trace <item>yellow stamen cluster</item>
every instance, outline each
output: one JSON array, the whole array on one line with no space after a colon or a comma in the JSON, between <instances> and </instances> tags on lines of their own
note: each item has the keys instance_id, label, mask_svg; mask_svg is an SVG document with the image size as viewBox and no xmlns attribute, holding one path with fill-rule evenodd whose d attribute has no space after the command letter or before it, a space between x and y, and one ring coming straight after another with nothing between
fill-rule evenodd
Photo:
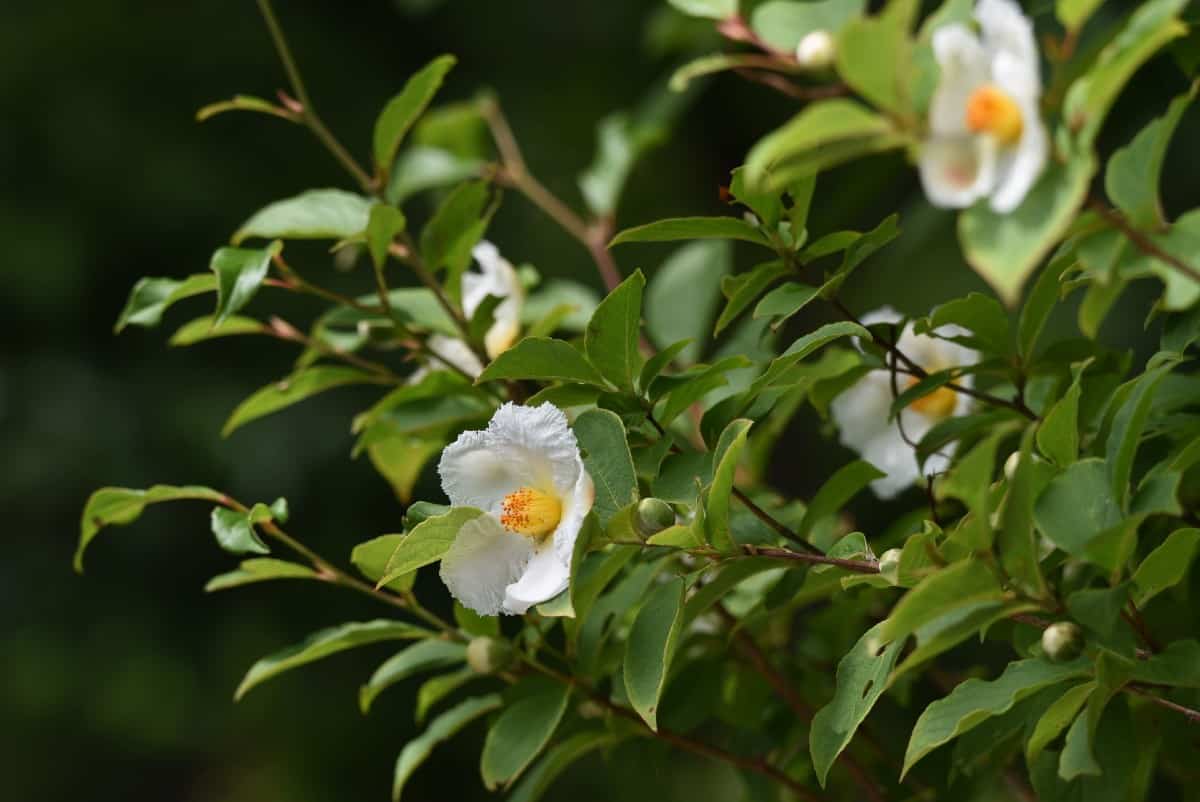
<instances>
[{"instance_id":1,"label":"yellow stamen cluster","mask_svg":"<svg viewBox=\"0 0 1200 802\"><path fill-rule=\"evenodd\" d=\"M508 530L536 538L542 538L555 530L561 518L562 510L561 502L555 495L530 487L522 487L504 497L501 506L501 524Z\"/></svg>"},{"instance_id":2,"label":"yellow stamen cluster","mask_svg":"<svg viewBox=\"0 0 1200 802\"><path fill-rule=\"evenodd\" d=\"M939 420L951 416L957 404L957 391L944 386L909 403L910 408L932 419ZM912 377L908 383L910 387L918 382L917 377Z\"/></svg>"},{"instance_id":3,"label":"yellow stamen cluster","mask_svg":"<svg viewBox=\"0 0 1200 802\"><path fill-rule=\"evenodd\" d=\"M986 84L976 89L968 98L966 110L966 125L972 131L978 133L990 133L1002 144L1010 145L1019 140L1023 129L1023 119L1020 109L1012 97L994 85Z\"/></svg>"}]
</instances>

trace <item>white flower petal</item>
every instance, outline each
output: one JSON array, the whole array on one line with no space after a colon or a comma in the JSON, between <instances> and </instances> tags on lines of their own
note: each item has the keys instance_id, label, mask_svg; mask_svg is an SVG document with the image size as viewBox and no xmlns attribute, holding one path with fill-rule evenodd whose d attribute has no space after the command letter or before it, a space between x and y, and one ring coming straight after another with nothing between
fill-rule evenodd
<instances>
[{"instance_id":1,"label":"white flower petal","mask_svg":"<svg viewBox=\"0 0 1200 802\"><path fill-rule=\"evenodd\" d=\"M920 476L912 448L904 441L897 426L893 423L866 443L860 451L861 457L886 474L882 477L872 481L870 487L877 497L885 500L893 498L918 480Z\"/></svg>"},{"instance_id":2,"label":"white flower petal","mask_svg":"<svg viewBox=\"0 0 1200 802\"><path fill-rule=\"evenodd\" d=\"M553 548L559 559L569 565L573 555L576 540L583 526L584 520L594 504L595 494L592 478L582 467L581 461L579 476L571 494L562 500L562 519L552 535Z\"/></svg>"},{"instance_id":3,"label":"white flower petal","mask_svg":"<svg viewBox=\"0 0 1200 802\"><path fill-rule=\"evenodd\" d=\"M887 371L878 370L869 372L857 382L834 399L830 407L830 413L839 431L840 443L863 454L866 446L889 427L887 419L891 401L890 377Z\"/></svg>"},{"instance_id":4,"label":"white flower petal","mask_svg":"<svg viewBox=\"0 0 1200 802\"><path fill-rule=\"evenodd\" d=\"M979 0L973 16L980 22L983 43L993 64L1003 57L1020 66L1034 85L1040 85L1039 56L1031 20L1025 16L1018 4L1012 0Z\"/></svg>"},{"instance_id":5,"label":"white flower petal","mask_svg":"<svg viewBox=\"0 0 1200 802\"><path fill-rule=\"evenodd\" d=\"M481 615L496 615L506 610L506 594L509 587L520 580L534 556L534 544L529 538L506 530L491 516L483 515L468 522L462 526L455 540L441 561L440 575L453 597L465 606Z\"/></svg>"},{"instance_id":6,"label":"white flower petal","mask_svg":"<svg viewBox=\"0 0 1200 802\"><path fill-rule=\"evenodd\" d=\"M926 141L922 146L919 158L919 171L924 190L930 202L937 206L947 208L967 208L990 193L995 183L996 149L994 141L990 136L965 136L952 138L936 138Z\"/></svg>"},{"instance_id":7,"label":"white flower petal","mask_svg":"<svg viewBox=\"0 0 1200 802\"><path fill-rule=\"evenodd\" d=\"M1018 207L1041 175L1047 163L1049 152L1049 144L1047 132L1038 114L1037 101L1020 101L1023 124L1022 135L1015 148L1006 154L998 169L997 185L991 197L990 204L993 210L1002 214L1009 213Z\"/></svg>"},{"instance_id":8,"label":"white flower petal","mask_svg":"<svg viewBox=\"0 0 1200 802\"><path fill-rule=\"evenodd\" d=\"M409 376L407 384L418 384L431 372L450 369L445 362L455 367L473 378L477 378L483 370L483 366L476 355L463 340L436 333L429 336L425 344L434 356L428 362L420 367Z\"/></svg>"},{"instance_id":9,"label":"white flower petal","mask_svg":"<svg viewBox=\"0 0 1200 802\"><path fill-rule=\"evenodd\" d=\"M521 308L524 300L524 292L517 274L511 263L504 259L494 245L487 241L481 241L471 251L480 268L480 272L467 271L462 278L463 309L468 318L472 316L486 297L493 296L503 299L494 311L494 322L485 335L485 346L489 356L493 358L503 352L514 343L519 332Z\"/></svg>"},{"instance_id":10,"label":"white flower petal","mask_svg":"<svg viewBox=\"0 0 1200 802\"><path fill-rule=\"evenodd\" d=\"M522 487L553 488L563 497L569 496L583 470L576 440L563 413L551 404L529 407L507 403L496 412L485 431L466 431L444 450L438 468L443 488L453 506L474 506L499 516L504 497Z\"/></svg>"},{"instance_id":11,"label":"white flower petal","mask_svg":"<svg viewBox=\"0 0 1200 802\"><path fill-rule=\"evenodd\" d=\"M931 99L929 115L930 128L935 138L953 137L967 135L966 112L968 98L980 85L989 81L990 65L987 53L977 37L963 25L955 23L938 28L932 36L932 44L940 72L938 84Z\"/></svg>"},{"instance_id":12,"label":"white flower petal","mask_svg":"<svg viewBox=\"0 0 1200 802\"><path fill-rule=\"evenodd\" d=\"M569 556L566 563L560 559L554 547L544 547L537 550L529 561L520 577L505 589L503 605L503 611L512 614L522 614L531 606L548 600L559 594L568 587L570 577Z\"/></svg>"}]
</instances>

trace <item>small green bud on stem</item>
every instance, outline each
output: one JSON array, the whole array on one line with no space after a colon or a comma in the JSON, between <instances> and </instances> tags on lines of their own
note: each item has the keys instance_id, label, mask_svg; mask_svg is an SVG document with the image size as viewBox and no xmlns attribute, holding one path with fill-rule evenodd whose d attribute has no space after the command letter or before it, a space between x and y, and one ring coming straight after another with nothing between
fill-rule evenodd
<instances>
[{"instance_id":1,"label":"small green bud on stem","mask_svg":"<svg viewBox=\"0 0 1200 802\"><path fill-rule=\"evenodd\" d=\"M512 662L513 654L513 648L506 640L485 636L481 636L471 640L467 647L466 658L468 665L476 672L480 674L494 674L504 669Z\"/></svg>"},{"instance_id":2,"label":"small green bud on stem","mask_svg":"<svg viewBox=\"0 0 1200 802\"><path fill-rule=\"evenodd\" d=\"M660 499L654 498L644 498L637 505L634 521L637 532L644 538L649 537L675 524L676 518L673 508L667 503Z\"/></svg>"},{"instance_id":3,"label":"small green bud on stem","mask_svg":"<svg viewBox=\"0 0 1200 802\"><path fill-rule=\"evenodd\" d=\"M1043 650L1050 659L1055 662L1065 662L1073 659L1081 653L1084 645L1084 635L1081 629L1077 624L1067 621L1062 621L1052 624L1043 631L1041 643Z\"/></svg>"}]
</instances>

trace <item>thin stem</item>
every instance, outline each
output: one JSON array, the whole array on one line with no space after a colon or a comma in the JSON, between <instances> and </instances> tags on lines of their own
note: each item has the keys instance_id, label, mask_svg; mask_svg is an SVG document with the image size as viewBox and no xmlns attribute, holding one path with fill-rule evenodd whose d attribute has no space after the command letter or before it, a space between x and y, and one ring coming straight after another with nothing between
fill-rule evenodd
<instances>
[{"instance_id":1,"label":"thin stem","mask_svg":"<svg viewBox=\"0 0 1200 802\"><path fill-rule=\"evenodd\" d=\"M733 69L737 75L748 80L764 85L794 99L806 101L841 96L848 94L848 88L840 84L813 86L801 86L789 80L784 76L777 73L760 71L751 69Z\"/></svg>"},{"instance_id":2,"label":"thin stem","mask_svg":"<svg viewBox=\"0 0 1200 802\"><path fill-rule=\"evenodd\" d=\"M734 634L734 638L750 660L752 666L801 720L812 721L815 711L799 697L785 678L776 670L752 636L738 625L738 621L719 601L714 608ZM838 762L845 766L851 777L867 797L875 802L886 802L886 797L864 769L849 752L843 751L837 758Z\"/></svg>"},{"instance_id":3,"label":"thin stem","mask_svg":"<svg viewBox=\"0 0 1200 802\"><path fill-rule=\"evenodd\" d=\"M1161 707L1180 713L1193 723L1200 724L1200 712L1152 693L1147 689L1138 685L1127 685L1122 690L1144 698Z\"/></svg>"},{"instance_id":4,"label":"thin stem","mask_svg":"<svg viewBox=\"0 0 1200 802\"><path fill-rule=\"evenodd\" d=\"M735 486L731 489L733 496L761 521L774 531L804 549L809 553L816 556L823 556L822 552L795 532L761 508L741 490Z\"/></svg>"},{"instance_id":5,"label":"thin stem","mask_svg":"<svg viewBox=\"0 0 1200 802\"><path fill-rule=\"evenodd\" d=\"M805 563L817 565L829 565L839 567L856 573L869 574L879 574L880 570L877 562L855 560L826 556L828 555L797 552L779 548L756 546L749 544L742 544L742 550L745 555L763 557L779 560Z\"/></svg>"},{"instance_id":6,"label":"thin stem","mask_svg":"<svg viewBox=\"0 0 1200 802\"><path fill-rule=\"evenodd\" d=\"M1200 282L1200 271L1163 249L1155 243L1144 233L1134 226L1119 212L1095 198L1090 198L1086 205L1120 232L1136 247L1144 253L1166 264L1196 282Z\"/></svg>"},{"instance_id":7,"label":"thin stem","mask_svg":"<svg viewBox=\"0 0 1200 802\"><path fill-rule=\"evenodd\" d=\"M367 194L375 194L378 190L376 183L329 130L316 112L288 43L269 0L258 0L258 7L267 27L294 94L301 107L299 112L301 120L334 157L355 179Z\"/></svg>"},{"instance_id":8,"label":"thin stem","mask_svg":"<svg viewBox=\"0 0 1200 802\"><path fill-rule=\"evenodd\" d=\"M589 223L549 190L530 172L510 124L496 100L488 99L480 103L480 109L498 149L501 162L493 176L498 182L515 189L584 246L589 252L606 287L610 292L621 282L620 273L606 246L612 232L612 220L606 217L598 218Z\"/></svg>"},{"instance_id":9,"label":"thin stem","mask_svg":"<svg viewBox=\"0 0 1200 802\"><path fill-rule=\"evenodd\" d=\"M301 277L284 259L281 254L275 254L272 259L274 265L285 278L279 286L312 295L330 301L353 308L364 313L376 315L385 314L385 309L368 305L356 299L333 291L312 283Z\"/></svg>"},{"instance_id":10,"label":"thin stem","mask_svg":"<svg viewBox=\"0 0 1200 802\"><path fill-rule=\"evenodd\" d=\"M1032 420L1038 420L1037 414L1030 409L1021 398L1014 400L1005 399L952 382L947 382L944 387L992 405L1010 409ZM873 343L889 352L905 366L894 368L898 372L921 379L928 377L929 373L922 367L892 344L878 337L868 329ZM861 326L861 322L839 299L834 298L831 302L845 318Z\"/></svg>"},{"instance_id":11,"label":"thin stem","mask_svg":"<svg viewBox=\"0 0 1200 802\"><path fill-rule=\"evenodd\" d=\"M352 352L329 346L302 333L289 323L281 318L274 316L269 321L266 331L269 335L281 340L299 343L329 357L339 359L376 375L386 382L397 384L403 383L404 379L384 365L364 358Z\"/></svg>"}]
</instances>

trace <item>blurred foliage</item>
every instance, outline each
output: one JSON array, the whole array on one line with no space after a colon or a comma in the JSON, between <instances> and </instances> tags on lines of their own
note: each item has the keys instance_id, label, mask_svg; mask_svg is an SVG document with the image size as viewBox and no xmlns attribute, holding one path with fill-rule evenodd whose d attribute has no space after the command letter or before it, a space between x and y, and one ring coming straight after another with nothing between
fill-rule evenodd
<instances>
[{"instance_id":1,"label":"blurred foliage","mask_svg":"<svg viewBox=\"0 0 1200 802\"><path fill-rule=\"evenodd\" d=\"M0 313L7 331L0 363L0 441L7 447L0 486L9 549L0 565L0 739L9 799L324 801L382 797L395 751L415 734L410 687L381 700L364 719L351 692L381 656L377 646L310 669L307 687L287 678L233 706L231 693L243 671L268 645L293 643L317 624L369 617L368 604L330 589L269 588L206 598L202 584L229 562L215 550L194 546L210 537L205 517L151 511L136 530L97 549L82 580L69 574L80 500L97 485L200 481L252 498L287 496L317 549L339 555L401 515L401 507L365 459L348 462L352 436L327 421L347 419L371 397L350 387L220 440L224 414L277 369L287 346L239 337L169 353L160 333L136 330L114 339L111 325L137 277L196 273L251 209L309 186L343 186L340 170L298 127L236 114L196 125L196 108L244 90L269 98L284 81L261 22L249 2L158 4L70 2L10 9L0 35L0 175L0 240L9 245L0 272ZM485 83L500 95L529 160L554 192L581 202L574 176L593 158L597 117L636 104L641 92L711 35L710 29L643 0L572 5L419 0L357 4L305 0L278 4L324 117L363 155L377 110L407 76L439 52L455 52L461 60L441 99L452 100ZM900 156L888 155L830 173L813 227L868 227L899 207L905 229L885 262L866 266L846 299L858 308L887 303L917 312L983 285L963 264L952 235L953 216L926 206ZM720 187L754 141L793 112L769 90L729 74L713 79L676 129L671 156L636 167L616 227L679 214L721 214ZM545 274L599 284L587 255L515 197L498 214L489 236ZM483 735L474 733L437 752L409 786L410 799L488 799L473 769ZM1102 148L1126 141L1185 87L1170 66L1152 61L1101 134ZM716 798L736 781L727 769L683 757L660 780L670 798ZM1129 293L1104 323L1102 341L1146 349L1141 325L1152 294ZM1196 206L1200 164L1173 157L1163 183L1168 211ZM777 464L769 479L781 491L805 497L821 483L818 464ZM547 798L606 799L583 764L571 770ZM807 415L796 420L777 454L830 447ZM639 244L620 254L624 271L657 269L670 248ZM616 764L647 762L662 745L636 742L617 749ZM310 272L333 270L320 246L291 248ZM825 321L826 310L807 310L789 324L804 332ZM863 526L891 519L885 505L865 504ZM1198 120L1190 114L1174 141L1194 141ZM288 297L301 318L319 307ZM650 797L643 785L622 795ZM334 276L348 291L356 280Z\"/></svg>"}]
</instances>

